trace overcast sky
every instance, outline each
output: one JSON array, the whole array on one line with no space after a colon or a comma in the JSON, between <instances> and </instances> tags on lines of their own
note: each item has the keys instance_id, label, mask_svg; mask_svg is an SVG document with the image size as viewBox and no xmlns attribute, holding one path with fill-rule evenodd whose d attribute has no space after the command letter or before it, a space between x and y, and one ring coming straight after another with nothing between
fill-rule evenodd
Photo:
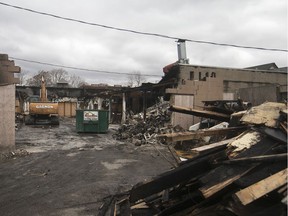
<instances>
[{"instance_id":1,"label":"overcast sky","mask_svg":"<svg viewBox=\"0 0 288 216\"><path fill-rule=\"evenodd\" d=\"M274 48L287 50L287 0L243 0L239 1L223 0L147 0L143 1L129 0L116 1L108 0L40 0L31 0L27 1L15 0L0 0L0 2L73 19L131 30L161 34L178 38L182 38L257 47ZM162 67L178 60L176 41L172 39L141 35L67 21L5 6L0 4L0 53L5 53L12 57L73 67L127 73L141 72L146 75L156 75L160 77L146 77L146 81L158 82L163 74ZM277 52L246 49L186 42L187 55L191 64L213 66L241 68L274 62L280 67L287 67L287 52ZM90 83L127 84L127 75L120 75L64 69L76 74ZM50 70L55 67L15 60L15 64L21 67L22 71L31 74L36 73L40 70Z\"/></svg>"}]
</instances>

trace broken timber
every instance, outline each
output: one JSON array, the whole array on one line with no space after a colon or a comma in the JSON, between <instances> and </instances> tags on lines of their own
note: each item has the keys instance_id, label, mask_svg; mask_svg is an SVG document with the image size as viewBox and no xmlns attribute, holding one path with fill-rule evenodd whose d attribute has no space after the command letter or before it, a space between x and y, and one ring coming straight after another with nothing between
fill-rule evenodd
<instances>
[{"instance_id":1,"label":"broken timber","mask_svg":"<svg viewBox=\"0 0 288 216\"><path fill-rule=\"evenodd\" d=\"M239 201L244 205L246 205L261 197L270 192L286 184L287 180L287 168L275 174L256 183L236 193L234 198Z\"/></svg>"},{"instance_id":2,"label":"broken timber","mask_svg":"<svg viewBox=\"0 0 288 216\"><path fill-rule=\"evenodd\" d=\"M221 135L226 135L229 133L234 132L238 132L238 133L243 131L248 128L244 126L245 127L234 127L221 129L207 130L203 130L195 132L183 132L167 134L163 134L158 136L159 139L163 140L163 139L167 142L171 142L182 141L186 140L199 139L206 136Z\"/></svg>"},{"instance_id":3,"label":"broken timber","mask_svg":"<svg viewBox=\"0 0 288 216\"><path fill-rule=\"evenodd\" d=\"M230 138L232 139L229 139L218 142L215 143L202 146L191 149L191 153L193 153L197 155L198 155L202 154L200 155L208 154L215 151L222 149L225 149L227 145L228 144L236 139L234 138Z\"/></svg>"},{"instance_id":4,"label":"broken timber","mask_svg":"<svg viewBox=\"0 0 288 216\"><path fill-rule=\"evenodd\" d=\"M172 111L186 114L193 115L199 117L209 118L212 119L216 120L229 122L230 118L230 116L229 114L225 114L217 112L201 110L198 110L190 108L177 106L170 106L169 110Z\"/></svg>"},{"instance_id":5,"label":"broken timber","mask_svg":"<svg viewBox=\"0 0 288 216\"><path fill-rule=\"evenodd\" d=\"M250 157L240 158L236 159L232 159L220 162L216 162L215 164L223 163L224 164L235 164L251 162L251 163L260 162L268 162L283 161L287 160L287 153L281 153L283 154L269 155L258 156Z\"/></svg>"},{"instance_id":6,"label":"broken timber","mask_svg":"<svg viewBox=\"0 0 288 216\"><path fill-rule=\"evenodd\" d=\"M243 165L223 165L216 168L212 170L207 174L200 179L200 181L204 186L199 189L205 198L210 197L228 186L245 175L256 167L261 163L260 162L256 163ZM274 146L274 142L266 138L260 141L255 145L243 152L238 155L237 154L237 158L250 157L255 156L256 151L258 155L262 155L270 151Z\"/></svg>"},{"instance_id":7,"label":"broken timber","mask_svg":"<svg viewBox=\"0 0 288 216\"><path fill-rule=\"evenodd\" d=\"M196 176L204 172L210 168L210 164L215 156L213 155L210 155L203 157L180 166L174 169L163 174L157 178L149 182L138 185L133 188L130 192L130 202L133 203L139 200L152 195L159 192L163 191L165 189L175 186Z\"/></svg>"},{"instance_id":8,"label":"broken timber","mask_svg":"<svg viewBox=\"0 0 288 216\"><path fill-rule=\"evenodd\" d=\"M280 111L287 109L287 105L283 103L267 102L257 106L253 107L245 113L241 119L241 123L242 122L246 124L265 125L265 126L270 127L277 128L277 119L278 119L280 115Z\"/></svg>"}]
</instances>

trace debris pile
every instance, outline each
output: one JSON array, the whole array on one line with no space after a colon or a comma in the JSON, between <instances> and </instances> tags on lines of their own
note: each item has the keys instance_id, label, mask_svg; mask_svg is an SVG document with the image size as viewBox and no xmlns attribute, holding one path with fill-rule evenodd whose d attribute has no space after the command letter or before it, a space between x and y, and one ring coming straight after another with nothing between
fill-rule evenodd
<instances>
[{"instance_id":1,"label":"debris pile","mask_svg":"<svg viewBox=\"0 0 288 216\"><path fill-rule=\"evenodd\" d=\"M0 161L4 161L10 159L12 159L13 157L13 159L21 157L25 157L29 155L30 153L23 149L16 149L18 150L7 152L1 152L0 155Z\"/></svg>"},{"instance_id":2,"label":"debris pile","mask_svg":"<svg viewBox=\"0 0 288 216\"><path fill-rule=\"evenodd\" d=\"M286 215L287 207L287 104L267 102L259 106L253 107L249 110L231 114L230 117L234 127L178 133L169 133L158 136L170 143L177 141L188 140L205 136L225 136L222 140L192 149L193 155L190 159L180 162L177 167L147 182L143 182L136 185L128 192L112 197L104 202L105 209L100 209L99 215L103 215L109 211L111 215L212 215L234 216L255 215Z\"/></svg>"},{"instance_id":3,"label":"debris pile","mask_svg":"<svg viewBox=\"0 0 288 216\"><path fill-rule=\"evenodd\" d=\"M112 136L118 140L127 140L137 146L149 143L155 143L157 142L156 138L158 134L177 132L183 131L183 129L179 126L172 127L170 122L171 118L171 114L168 110L170 103L164 102L149 108L147 114L146 120L143 119L143 113L137 114L138 115L133 115L128 119L126 123L121 125L117 132Z\"/></svg>"}]
</instances>

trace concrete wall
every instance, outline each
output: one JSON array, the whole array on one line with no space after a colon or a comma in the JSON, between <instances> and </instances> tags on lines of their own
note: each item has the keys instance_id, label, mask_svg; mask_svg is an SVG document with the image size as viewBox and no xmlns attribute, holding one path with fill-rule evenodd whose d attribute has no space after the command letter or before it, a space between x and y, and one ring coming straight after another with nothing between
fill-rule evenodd
<instances>
[{"instance_id":1,"label":"concrete wall","mask_svg":"<svg viewBox=\"0 0 288 216\"><path fill-rule=\"evenodd\" d=\"M203 105L202 101L209 100L223 100L223 80L219 78L207 77L206 80L186 80L180 75L182 82L178 86L178 88L174 88L166 89L166 93L173 94L170 100L170 104L197 109L201 109ZM192 116L187 114L173 113L172 116L172 125L179 125L185 129L187 129L192 125L199 122L200 118ZM193 103L186 97L188 96L193 96ZM181 102L176 99L182 96Z\"/></svg>"},{"instance_id":2,"label":"concrete wall","mask_svg":"<svg viewBox=\"0 0 288 216\"><path fill-rule=\"evenodd\" d=\"M202 101L211 100L236 99L240 97L248 101L253 100L255 103L257 99L257 104L264 100L264 99L274 101L275 97L275 89L267 88L267 86L275 85L280 86L286 86L287 90L287 72L279 72L242 69L211 67L182 64L177 66L179 71L177 88L166 89L166 92L172 95L170 103L175 106L175 95L193 95L194 99L192 108L200 110L203 105ZM194 118L187 115L187 119L182 122L183 116L177 114L172 116L172 122L179 124L186 130L189 120L191 125L199 122L200 119L195 117ZM253 94L247 94L246 96L250 95L250 97L244 97L244 90L241 90L241 95L239 89L249 88L250 90L259 87L259 91L255 90ZM262 95L261 97L257 98L256 93Z\"/></svg>"},{"instance_id":3,"label":"concrete wall","mask_svg":"<svg viewBox=\"0 0 288 216\"><path fill-rule=\"evenodd\" d=\"M256 106L261 104L267 101L272 102L276 102L278 101L280 96L279 93L279 88L275 85L271 85L269 86L265 86L249 88L239 89L239 95L243 100L251 102L253 106Z\"/></svg>"},{"instance_id":4,"label":"concrete wall","mask_svg":"<svg viewBox=\"0 0 288 216\"><path fill-rule=\"evenodd\" d=\"M287 72L266 71L246 69L223 68L217 67L212 67L189 65L180 65L179 68L181 74L181 78L185 80L191 80L191 73L195 74L194 75L194 80L198 80L205 79L205 77L212 77L223 80L223 92L228 93L234 93L236 98L237 98L238 89L243 88L250 88L254 87L265 86L273 84L282 85L287 85Z\"/></svg>"},{"instance_id":5,"label":"concrete wall","mask_svg":"<svg viewBox=\"0 0 288 216\"><path fill-rule=\"evenodd\" d=\"M0 54L0 83L3 84L15 84L20 83L19 78L15 78L14 75L14 73L20 73L21 69L19 68L21 67L15 66L14 61L9 60L7 54Z\"/></svg>"},{"instance_id":6,"label":"concrete wall","mask_svg":"<svg viewBox=\"0 0 288 216\"><path fill-rule=\"evenodd\" d=\"M15 66L14 61L10 61L7 54L0 54L0 151L12 151L15 147L15 94L16 90L14 84L19 83L19 79L14 77L14 73L18 73L21 71L21 67Z\"/></svg>"},{"instance_id":7,"label":"concrete wall","mask_svg":"<svg viewBox=\"0 0 288 216\"><path fill-rule=\"evenodd\" d=\"M186 129L190 127L188 126L191 126L191 122L193 122L194 118L195 117L190 115L174 112L173 112L171 117L171 121L172 125L179 125L184 128ZM176 94L170 99L174 101L173 104L177 106L189 107L193 107L194 99L194 95L184 95Z\"/></svg>"},{"instance_id":8,"label":"concrete wall","mask_svg":"<svg viewBox=\"0 0 288 216\"><path fill-rule=\"evenodd\" d=\"M10 151L14 149L15 147L15 85L1 85L0 83L0 151Z\"/></svg>"}]
</instances>

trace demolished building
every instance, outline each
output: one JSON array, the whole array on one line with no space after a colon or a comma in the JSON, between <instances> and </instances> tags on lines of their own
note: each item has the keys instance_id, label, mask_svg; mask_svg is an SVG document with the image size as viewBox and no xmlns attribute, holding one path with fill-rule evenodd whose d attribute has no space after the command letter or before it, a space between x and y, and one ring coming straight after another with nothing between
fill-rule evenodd
<instances>
[{"instance_id":1,"label":"demolished building","mask_svg":"<svg viewBox=\"0 0 288 216\"><path fill-rule=\"evenodd\" d=\"M164 139L172 147L175 143L210 136L218 139L211 139L200 146L192 147L187 154L191 156L182 161L178 160L176 168L161 174L155 178L136 184L128 191L105 198L98 215L104 215L110 211L110 215L203 215L228 215L238 216L251 215L286 215L287 209L287 104L281 103L268 102L239 112L231 113L229 117L229 127L224 129L203 129L191 132L170 133L159 135L157 139ZM212 119L218 115L210 115Z\"/></svg>"},{"instance_id":2,"label":"demolished building","mask_svg":"<svg viewBox=\"0 0 288 216\"><path fill-rule=\"evenodd\" d=\"M254 106L264 103L265 101L276 102L287 101L287 67L280 68L274 63L266 64L242 69L238 68L219 67L195 65L188 63L186 55L181 54L186 51L184 45L184 51L178 48L178 54L179 58L177 62L170 64L163 68L164 75L160 83L175 82L164 90L166 95L166 99L169 100L171 105L186 107L197 109L203 106L201 101L216 100L236 100L240 98L244 101L249 101ZM172 125L180 125L187 130L191 124L195 124L201 120L196 117L178 113L174 113L172 116ZM185 41L180 41L180 43L185 45Z\"/></svg>"}]
</instances>

